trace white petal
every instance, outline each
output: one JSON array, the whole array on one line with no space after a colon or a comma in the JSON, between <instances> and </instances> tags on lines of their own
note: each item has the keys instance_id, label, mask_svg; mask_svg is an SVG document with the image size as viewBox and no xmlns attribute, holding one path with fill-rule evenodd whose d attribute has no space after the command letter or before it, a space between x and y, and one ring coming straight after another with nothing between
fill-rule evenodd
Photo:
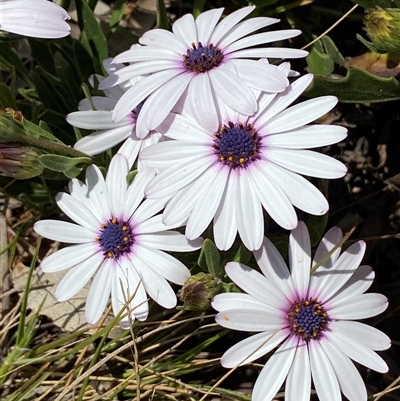
<instances>
[{"instance_id":1,"label":"white petal","mask_svg":"<svg viewBox=\"0 0 400 401\"><path fill-rule=\"evenodd\" d=\"M225 35L240 21L244 18L254 10L255 6L250 6L248 7L244 7L234 12L227 16L221 21L219 23L214 30L209 41L211 43L215 45L215 46L219 46L220 42Z\"/></svg>"},{"instance_id":2,"label":"white petal","mask_svg":"<svg viewBox=\"0 0 400 401\"><path fill-rule=\"evenodd\" d=\"M346 166L342 163L335 159L326 155L318 153L314 151L297 149L268 148L265 152L266 157L271 161L291 171L313 177L326 178L330 179L343 177L346 174L347 170Z\"/></svg>"},{"instance_id":3,"label":"white petal","mask_svg":"<svg viewBox=\"0 0 400 401\"><path fill-rule=\"evenodd\" d=\"M218 249L223 250L228 250L232 245L235 239L237 232L237 226L235 206L235 202L231 201L236 197L236 189L238 176L231 171L227 180L227 184L218 207L215 214L213 224L213 230L215 243Z\"/></svg>"},{"instance_id":4,"label":"white petal","mask_svg":"<svg viewBox=\"0 0 400 401\"><path fill-rule=\"evenodd\" d=\"M176 76L181 74L181 72L176 70L166 70L151 75L140 81L125 92L116 105L113 114L114 121L119 121L127 115L141 102L146 99L149 95L166 82L174 79Z\"/></svg>"},{"instance_id":5,"label":"white petal","mask_svg":"<svg viewBox=\"0 0 400 401\"><path fill-rule=\"evenodd\" d=\"M78 201L69 194L60 192L56 195L55 199L58 205L63 212L75 222L80 225L92 231L100 229L101 222L90 212L86 206Z\"/></svg>"},{"instance_id":6,"label":"white petal","mask_svg":"<svg viewBox=\"0 0 400 401\"><path fill-rule=\"evenodd\" d=\"M328 210L329 206L327 201L320 191L306 179L295 173L269 162L260 165L264 170L264 174L268 176L270 180L272 180L281 187L293 205L308 213L316 215L324 215Z\"/></svg>"},{"instance_id":7,"label":"white petal","mask_svg":"<svg viewBox=\"0 0 400 401\"><path fill-rule=\"evenodd\" d=\"M225 352L221 359L221 365L227 368L231 368L249 363L268 353L283 341L287 336L284 330L280 330L277 332L263 332L253 335L246 339L241 341L230 348Z\"/></svg>"},{"instance_id":8,"label":"white petal","mask_svg":"<svg viewBox=\"0 0 400 401\"><path fill-rule=\"evenodd\" d=\"M39 221L34 224L34 230L40 235L53 240L68 243L81 243L94 242L96 235L96 233L84 227L74 224L62 221L52 220L42 220L44 221Z\"/></svg>"},{"instance_id":9,"label":"white petal","mask_svg":"<svg viewBox=\"0 0 400 401\"><path fill-rule=\"evenodd\" d=\"M148 307L147 296L143 284L139 275L130 262L122 264L116 268L115 275L111 288L111 295L113 310L115 316L129 302L128 314L142 321L146 320L148 313ZM124 322L130 322L128 316L122 320L122 325Z\"/></svg>"},{"instance_id":10,"label":"white petal","mask_svg":"<svg viewBox=\"0 0 400 401\"><path fill-rule=\"evenodd\" d=\"M312 378L320 401L340 401L341 397L339 385L336 375L330 362L319 341L311 341L308 343L309 347L309 352L311 367Z\"/></svg>"},{"instance_id":11,"label":"white petal","mask_svg":"<svg viewBox=\"0 0 400 401\"><path fill-rule=\"evenodd\" d=\"M217 96L227 105L233 109L245 115L252 115L257 109L257 102L252 92L246 84L242 82L240 78L229 70L220 66L209 71L208 75L209 75L212 87Z\"/></svg>"},{"instance_id":12,"label":"white petal","mask_svg":"<svg viewBox=\"0 0 400 401\"><path fill-rule=\"evenodd\" d=\"M202 192L203 196L199 197L194 205L186 226L185 234L187 238L193 240L199 237L206 228L213 218L219 205L220 205L224 189L228 179L229 169L225 166L221 164L216 165L211 167L214 173L214 179L207 188L207 191Z\"/></svg>"},{"instance_id":13,"label":"white petal","mask_svg":"<svg viewBox=\"0 0 400 401\"><path fill-rule=\"evenodd\" d=\"M136 236L137 240L142 244L148 247L151 247L166 251L175 252L188 252L196 250L202 247L203 239L199 238L199 239L193 241L189 241L184 235L178 232L174 231L166 231L161 233L141 234L140 237Z\"/></svg>"},{"instance_id":14,"label":"white petal","mask_svg":"<svg viewBox=\"0 0 400 401\"><path fill-rule=\"evenodd\" d=\"M215 163L215 157L209 157L207 158L201 158L194 160L190 164L184 161L185 162L178 163L169 168L164 170L153 179L146 188L146 196L150 198L160 198L165 196L174 194L177 191L198 178L205 171L211 167L211 165Z\"/></svg>"},{"instance_id":15,"label":"white petal","mask_svg":"<svg viewBox=\"0 0 400 401\"><path fill-rule=\"evenodd\" d=\"M275 288L279 289L282 293L288 297L292 297L295 293L292 277L281 255L277 249L268 238L264 237L262 245L259 249L253 252L256 261L262 272L267 279L274 284Z\"/></svg>"},{"instance_id":16,"label":"white petal","mask_svg":"<svg viewBox=\"0 0 400 401\"><path fill-rule=\"evenodd\" d=\"M283 111L278 115L269 120L268 127L269 132L274 133L291 130L297 128L314 121L328 112L337 104L338 100L335 96L324 96L322 97L314 98L297 104Z\"/></svg>"},{"instance_id":17,"label":"white petal","mask_svg":"<svg viewBox=\"0 0 400 401\"><path fill-rule=\"evenodd\" d=\"M128 164L126 159L123 155L117 154L112 158L109 168L106 179L106 183L111 203L111 208L113 216L118 217L122 215L124 208L125 204L125 199L127 191L127 186L126 177L128 173Z\"/></svg>"},{"instance_id":18,"label":"white petal","mask_svg":"<svg viewBox=\"0 0 400 401\"><path fill-rule=\"evenodd\" d=\"M325 332L326 337L329 342L345 354L350 358L359 363L373 370L377 371L381 373L385 373L388 371L388 367L384 360L377 354L368 347L363 344L359 341L354 340L350 337L340 332L335 330L335 326L333 324L330 331Z\"/></svg>"},{"instance_id":19,"label":"white petal","mask_svg":"<svg viewBox=\"0 0 400 401\"><path fill-rule=\"evenodd\" d=\"M296 227L298 221L296 213L288 197L279 185L278 185L266 175L264 174L261 163L255 163L249 166L249 176L253 183L255 189L262 205L272 219L283 228L288 229L292 229Z\"/></svg>"},{"instance_id":20,"label":"white petal","mask_svg":"<svg viewBox=\"0 0 400 401\"><path fill-rule=\"evenodd\" d=\"M339 319L348 320L369 318L378 315L387 309L388 303L387 299L384 295L372 293L359 295L334 305L329 311L329 316L334 319Z\"/></svg>"},{"instance_id":21,"label":"white petal","mask_svg":"<svg viewBox=\"0 0 400 401\"><path fill-rule=\"evenodd\" d=\"M163 213L163 222L168 225L173 225L181 221L190 214L197 200L201 195L204 190L214 178L214 173L212 169L209 169L194 181L177 192L168 203Z\"/></svg>"},{"instance_id":22,"label":"white petal","mask_svg":"<svg viewBox=\"0 0 400 401\"><path fill-rule=\"evenodd\" d=\"M188 46L190 46L192 42L197 43L198 41L196 28L193 16L192 14L186 14L180 18L173 24L172 29L173 33L184 43Z\"/></svg>"},{"instance_id":23,"label":"white petal","mask_svg":"<svg viewBox=\"0 0 400 401\"><path fill-rule=\"evenodd\" d=\"M265 311L250 309L245 309L235 310L231 309L229 310L225 310L217 314L215 318L216 322L222 326L231 329L242 331L256 332L265 331L274 331L282 326L283 320L275 313L270 313Z\"/></svg>"},{"instance_id":24,"label":"white petal","mask_svg":"<svg viewBox=\"0 0 400 401\"><path fill-rule=\"evenodd\" d=\"M280 388L288 373L293 361L297 346L297 341L293 337L285 341L279 349L271 356L258 377L253 389L252 398L253 401L271 401Z\"/></svg>"},{"instance_id":25,"label":"white petal","mask_svg":"<svg viewBox=\"0 0 400 401\"><path fill-rule=\"evenodd\" d=\"M58 285L55 293L55 297L58 302L66 301L75 295L79 291L83 288L96 271L103 259L101 254L94 254L81 263L75 266L67 272Z\"/></svg>"},{"instance_id":26,"label":"white petal","mask_svg":"<svg viewBox=\"0 0 400 401\"><path fill-rule=\"evenodd\" d=\"M93 207L98 209L95 215L102 215L102 222L108 221L111 216L111 208L109 200L109 196L104 178L100 170L97 166L92 164L87 168L86 173L86 184L88 188L88 195L93 205Z\"/></svg>"},{"instance_id":27,"label":"white petal","mask_svg":"<svg viewBox=\"0 0 400 401\"><path fill-rule=\"evenodd\" d=\"M362 343L371 349L379 351L388 349L391 345L391 341L389 337L385 334L379 330L373 327L363 323L354 321L330 321L330 326L334 328L335 331L347 336L351 337L354 341L358 341Z\"/></svg>"},{"instance_id":28,"label":"white petal","mask_svg":"<svg viewBox=\"0 0 400 401\"><path fill-rule=\"evenodd\" d=\"M190 272L184 264L172 256L162 251L152 248L148 248L142 245L134 247L134 255L160 275L170 281L177 284L183 285L187 278L190 277Z\"/></svg>"},{"instance_id":29,"label":"white petal","mask_svg":"<svg viewBox=\"0 0 400 401\"><path fill-rule=\"evenodd\" d=\"M297 49L286 48L272 47L264 48L246 49L237 51L230 54L231 57L240 58L276 58L280 59L285 58L302 58L307 56L308 52L303 50Z\"/></svg>"},{"instance_id":30,"label":"white petal","mask_svg":"<svg viewBox=\"0 0 400 401\"><path fill-rule=\"evenodd\" d=\"M161 215L157 215L147 219L143 221L135 226L135 235L148 234L165 231L168 230L169 227L164 224L163 224ZM138 237L138 239L137 243L141 243ZM149 201L150 200L146 200L144 203Z\"/></svg>"},{"instance_id":31,"label":"white petal","mask_svg":"<svg viewBox=\"0 0 400 401\"><path fill-rule=\"evenodd\" d=\"M192 116L196 119L199 124L209 132L213 132L217 131L219 127L219 123L217 109L209 106L215 103L215 94L212 89L208 73L198 74L191 80L189 87L187 101L189 104L188 106L191 111ZM188 133L186 130L186 137Z\"/></svg>"},{"instance_id":32,"label":"white petal","mask_svg":"<svg viewBox=\"0 0 400 401\"><path fill-rule=\"evenodd\" d=\"M236 174L240 175L237 182L236 202L235 205L238 230L241 239L246 247L250 250L254 250L259 249L262 243L264 232L264 222L261 204L257 196L247 169L244 169Z\"/></svg>"},{"instance_id":33,"label":"white petal","mask_svg":"<svg viewBox=\"0 0 400 401\"><path fill-rule=\"evenodd\" d=\"M225 267L226 272L232 280L237 285L252 296L261 301L275 308L285 310L289 303L279 290L261 274L255 270L245 265L234 262L229 262Z\"/></svg>"},{"instance_id":34,"label":"white petal","mask_svg":"<svg viewBox=\"0 0 400 401\"><path fill-rule=\"evenodd\" d=\"M339 289L332 297L329 301L332 304L336 304L345 300L351 298L356 295L360 295L367 291L370 286L372 285L375 275L371 267L366 265L361 265L357 269L350 279L346 282L344 286Z\"/></svg>"},{"instance_id":35,"label":"white petal","mask_svg":"<svg viewBox=\"0 0 400 401\"><path fill-rule=\"evenodd\" d=\"M187 47L185 44L186 40L182 41L178 36L167 30L161 29L151 29L142 35L139 40L140 44L147 45L154 45L158 47L166 48L173 51L177 51L180 53L186 53Z\"/></svg>"},{"instance_id":36,"label":"white petal","mask_svg":"<svg viewBox=\"0 0 400 401\"><path fill-rule=\"evenodd\" d=\"M350 246L339 258L329 271L330 279L326 281L321 293L320 299L323 303L326 301L342 287L352 276L357 269L364 255L366 246L364 241L358 241Z\"/></svg>"},{"instance_id":37,"label":"white petal","mask_svg":"<svg viewBox=\"0 0 400 401\"><path fill-rule=\"evenodd\" d=\"M263 145L267 146L290 149L299 149L314 148L336 143L342 141L347 135L347 129L340 126L319 124L321 125L313 125L305 126L289 131L277 134L267 135L263 138Z\"/></svg>"},{"instance_id":38,"label":"white petal","mask_svg":"<svg viewBox=\"0 0 400 401\"><path fill-rule=\"evenodd\" d=\"M313 76L312 74L307 74L297 80L287 87L285 91L276 96L270 105L267 101L267 105L260 109L256 117L256 127L259 129L266 125L273 117L278 115L283 110L284 110L298 98L310 84L312 82ZM267 126L268 133L270 133L269 126ZM268 109L265 107L269 105Z\"/></svg>"},{"instance_id":39,"label":"white petal","mask_svg":"<svg viewBox=\"0 0 400 401\"><path fill-rule=\"evenodd\" d=\"M127 221L132 216L139 205L142 201L144 197L144 190L149 181L155 176L155 170L148 168L142 168L140 172L135 176L134 180L129 187L127 191L126 199L125 204L125 209L123 213Z\"/></svg>"},{"instance_id":40,"label":"white petal","mask_svg":"<svg viewBox=\"0 0 400 401\"><path fill-rule=\"evenodd\" d=\"M264 44L291 38L300 35L301 31L293 29L284 30L267 32L257 34L245 37L231 44L224 49L224 54L226 54L242 49L262 44ZM254 31L254 23L255 17L250 20L244 21L242 24L245 22L249 25L249 30ZM272 22L272 23L276 23L280 20L272 19L271 20L266 18L268 25ZM260 26L262 22L260 18Z\"/></svg>"},{"instance_id":41,"label":"white petal","mask_svg":"<svg viewBox=\"0 0 400 401\"><path fill-rule=\"evenodd\" d=\"M120 143L131 135L133 127L131 126L124 126L104 131L98 131L84 137L76 142L74 148L89 155L96 155L105 151Z\"/></svg>"},{"instance_id":42,"label":"white petal","mask_svg":"<svg viewBox=\"0 0 400 401\"><path fill-rule=\"evenodd\" d=\"M197 30L197 37L198 41L204 45L208 45L210 37L213 31L223 12L224 8L220 8L216 9L212 9L202 13L197 17L195 21Z\"/></svg>"},{"instance_id":43,"label":"white petal","mask_svg":"<svg viewBox=\"0 0 400 401\"><path fill-rule=\"evenodd\" d=\"M56 252L45 258L42 262L40 266L41 270L46 273L52 273L60 271L79 264L89 258L93 255L96 254L100 262L103 258L103 254L99 250L99 245L93 241L92 243L88 243L70 246L62 249Z\"/></svg>"},{"instance_id":44,"label":"white petal","mask_svg":"<svg viewBox=\"0 0 400 401\"><path fill-rule=\"evenodd\" d=\"M131 221L134 225L138 225L151 218L156 214L160 212L165 206L169 199L169 197L162 197L164 198L150 199L145 199L138 208L135 212L133 216ZM168 228L169 229L179 227L184 223L179 221L177 224L167 226L162 222L163 225L159 225L158 231L163 231Z\"/></svg>"},{"instance_id":45,"label":"white petal","mask_svg":"<svg viewBox=\"0 0 400 401\"><path fill-rule=\"evenodd\" d=\"M122 155L127 159L128 163L128 169L130 170L133 166L138 156L140 150L143 144L143 141L138 139L136 135L131 134L122 145L118 151L117 154L121 154Z\"/></svg>"},{"instance_id":46,"label":"white petal","mask_svg":"<svg viewBox=\"0 0 400 401\"><path fill-rule=\"evenodd\" d=\"M147 293L153 300L163 307L169 309L175 307L177 302L176 296L170 285L165 278L160 275L150 268L139 259L135 257L132 261L142 278L143 283Z\"/></svg>"},{"instance_id":47,"label":"white petal","mask_svg":"<svg viewBox=\"0 0 400 401\"><path fill-rule=\"evenodd\" d=\"M287 378L285 388L285 401L310 401L311 383L311 376L309 355L306 343L299 341L297 346L292 365L290 368Z\"/></svg>"},{"instance_id":48,"label":"white petal","mask_svg":"<svg viewBox=\"0 0 400 401\"><path fill-rule=\"evenodd\" d=\"M213 298L211 303L213 308L220 312L227 310L231 310L250 309L261 311L266 311L270 313L276 312L276 309L271 307L260 301L248 294L242 293L222 293L217 295Z\"/></svg>"},{"instance_id":49,"label":"white petal","mask_svg":"<svg viewBox=\"0 0 400 401\"><path fill-rule=\"evenodd\" d=\"M307 296L308 286L310 277L311 257L311 248L309 234L306 226L304 222L300 221L297 226L291 233L289 239L289 263L291 272L291 276L299 298L303 299Z\"/></svg>"},{"instance_id":50,"label":"white petal","mask_svg":"<svg viewBox=\"0 0 400 401\"><path fill-rule=\"evenodd\" d=\"M263 91L276 93L284 91L289 84L287 77L277 67L272 65L262 64L253 60L234 60L230 62L234 65L240 78L244 80L247 85L252 88Z\"/></svg>"},{"instance_id":51,"label":"white petal","mask_svg":"<svg viewBox=\"0 0 400 401\"><path fill-rule=\"evenodd\" d=\"M113 276L113 272L115 268L115 262L111 259L105 259L102 265L96 275L92 283L87 297L85 311L86 319L89 324L95 324L100 318L103 313L109 298Z\"/></svg>"},{"instance_id":52,"label":"white petal","mask_svg":"<svg viewBox=\"0 0 400 401\"><path fill-rule=\"evenodd\" d=\"M95 130L105 130L117 128L128 125L132 124L132 118L127 116L116 124L112 119L112 111L92 110L88 111L80 111L71 113L66 116L66 119L68 123L74 126L82 129Z\"/></svg>"},{"instance_id":53,"label":"white petal","mask_svg":"<svg viewBox=\"0 0 400 401\"><path fill-rule=\"evenodd\" d=\"M359 372L349 358L335 347L328 341L321 341L322 346L331 363L339 382L340 388L344 395L351 401L367 401L367 394L365 386Z\"/></svg>"},{"instance_id":54,"label":"white petal","mask_svg":"<svg viewBox=\"0 0 400 401\"><path fill-rule=\"evenodd\" d=\"M192 79L192 74L187 73L176 76L173 80L165 83L151 95L142 108L139 114L144 114L147 128L150 130L156 129L165 119L177 102Z\"/></svg>"}]
</instances>

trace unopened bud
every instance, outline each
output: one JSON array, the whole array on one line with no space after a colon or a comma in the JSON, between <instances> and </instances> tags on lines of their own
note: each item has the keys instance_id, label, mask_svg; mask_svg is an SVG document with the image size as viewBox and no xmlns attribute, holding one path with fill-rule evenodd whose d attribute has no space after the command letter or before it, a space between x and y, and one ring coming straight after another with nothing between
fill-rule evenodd
<instances>
[{"instance_id":1,"label":"unopened bud","mask_svg":"<svg viewBox=\"0 0 400 401\"><path fill-rule=\"evenodd\" d=\"M43 166L36 160L41 153L37 148L23 146L18 143L13 143L1 144L0 142L0 175L11 177L17 179L28 179L40 175L43 171Z\"/></svg>"},{"instance_id":2,"label":"unopened bud","mask_svg":"<svg viewBox=\"0 0 400 401\"><path fill-rule=\"evenodd\" d=\"M364 20L365 28L366 31L373 44L379 52L383 53L396 52L400 51L400 9L394 8L390 8L384 9L380 7L376 7L368 12Z\"/></svg>"},{"instance_id":3,"label":"unopened bud","mask_svg":"<svg viewBox=\"0 0 400 401\"><path fill-rule=\"evenodd\" d=\"M184 303L185 309L194 310L205 310L209 308L211 304L211 299L220 292L219 279L214 277L210 274L203 273L199 273L192 276L187 279L182 288L178 293L179 297Z\"/></svg>"}]
</instances>

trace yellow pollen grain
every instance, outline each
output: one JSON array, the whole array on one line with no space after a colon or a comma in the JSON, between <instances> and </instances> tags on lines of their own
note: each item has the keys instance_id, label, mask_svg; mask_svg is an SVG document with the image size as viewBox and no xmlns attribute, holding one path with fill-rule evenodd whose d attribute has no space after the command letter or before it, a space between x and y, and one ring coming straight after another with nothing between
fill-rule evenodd
<instances>
[{"instance_id":1,"label":"yellow pollen grain","mask_svg":"<svg viewBox=\"0 0 400 401\"><path fill-rule=\"evenodd\" d=\"M234 156L229 156L228 159L229 162L232 162L234 158L232 157Z\"/></svg>"},{"instance_id":2,"label":"yellow pollen grain","mask_svg":"<svg viewBox=\"0 0 400 401\"><path fill-rule=\"evenodd\" d=\"M123 231L127 231L128 229L128 227L127 226L123 226L122 229Z\"/></svg>"},{"instance_id":3,"label":"yellow pollen grain","mask_svg":"<svg viewBox=\"0 0 400 401\"><path fill-rule=\"evenodd\" d=\"M124 242L128 242L129 241L129 237L125 237L123 238Z\"/></svg>"},{"instance_id":4,"label":"yellow pollen grain","mask_svg":"<svg viewBox=\"0 0 400 401\"><path fill-rule=\"evenodd\" d=\"M114 217L111 221L112 224L116 224L117 223L117 219L115 218Z\"/></svg>"},{"instance_id":5,"label":"yellow pollen grain","mask_svg":"<svg viewBox=\"0 0 400 401\"><path fill-rule=\"evenodd\" d=\"M229 321L229 317L225 315L224 317L223 315L223 318L224 320Z\"/></svg>"},{"instance_id":6,"label":"yellow pollen grain","mask_svg":"<svg viewBox=\"0 0 400 401\"><path fill-rule=\"evenodd\" d=\"M113 253L112 252L108 252L107 255L109 258L113 257Z\"/></svg>"},{"instance_id":7,"label":"yellow pollen grain","mask_svg":"<svg viewBox=\"0 0 400 401\"><path fill-rule=\"evenodd\" d=\"M244 159L243 157L239 159L239 163L242 164L245 162L245 157Z\"/></svg>"}]
</instances>

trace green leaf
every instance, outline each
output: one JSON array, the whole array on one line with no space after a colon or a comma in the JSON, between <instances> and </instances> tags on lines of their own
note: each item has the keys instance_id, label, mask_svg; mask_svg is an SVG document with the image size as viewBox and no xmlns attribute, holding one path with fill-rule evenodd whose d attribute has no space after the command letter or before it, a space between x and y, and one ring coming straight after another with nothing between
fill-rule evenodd
<instances>
[{"instance_id":1,"label":"green leaf","mask_svg":"<svg viewBox=\"0 0 400 401\"><path fill-rule=\"evenodd\" d=\"M339 51L337 47L333 41L329 36L325 35L325 36L321 38L322 43L327 56L328 54L335 64L342 66L345 64L345 60L343 56Z\"/></svg>"},{"instance_id":2,"label":"green leaf","mask_svg":"<svg viewBox=\"0 0 400 401\"><path fill-rule=\"evenodd\" d=\"M373 43L366 40L365 38L358 34L356 34L357 39L362 43L371 51L375 53L379 53L380 52Z\"/></svg>"},{"instance_id":3,"label":"green leaf","mask_svg":"<svg viewBox=\"0 0 400 401\"><path fill-rule=\"evenodd\" d=\"M205 239L202 249L204 252L205 257L207 266L209 273L215 277L223 278L224 274L224 270L220 265L221 260L219 251L213 242L209 239Z\"/></svg>"},{"instance_id":4,"label":"green leaf","mask_svg":"<svg viewBox=\"0 0 400 401\"><path fill-rule=\"evenodd\" d=\"M328 213L325 214L321 216L318 216L310 215L307 220L306 224L309 232L310 238L311 246L314 247L319 243L325 232L328 220Z\"/></svg>"},{"instance_id":5,"label":"green leaf","mask_svg":"<svg viewBox=\"0 0 400 401\"><path fill-rule=\"evenodd\" d=\"M280 0L253 0L251 3L256 6L259 7L264 7L272 5L278 2Z\"/></svg>"},{"instance_id":6,"label":"green leaf","mask_svg":"<svg viewBox=\"0 0 400 401\"><path fill-rule=\"evenodd\" d=\"M157 3L157 28L169 30L170 26L169 21L166 10L164 0L158 0Z\"/></svg>"},{"instance_id":7,"label":"green leaf","mask_svg":"<svg viewBox=\"0 0 400 401\"><path fill-rule=\"evenodd\" d=\"M393 7L393 1L391 0L352 0L357 4L358 4L367 9L370 8L376 7L378 6L384 8L388 8Z\"/></svg>"},{"instance_id":8,"label":"green leaf","mask_svg":"<svg viewBox=\"0 0 400 401\"><path fill-rule=\"evenodd\" d=\"M386 78L382 78L357 68L351 68L345 77L334 75L329 77L315 76L310 88L304 95L308 97L314 97L324 95L334 95L338 97L340 102L351 103L367 103L391 101L400 99L400 83L394 77Z\"/></svg>"},{"instance_id":9,"label":"green leaf","mask_svg":"<svg viewBox=\"0 0 400 401\"><path fill-rule=\"evenodd\" d=\"M4 108L9 107L10 107L16 110L17 108L14 95L13 95L8 87L8 86L3 83L0 83L0 106Z\"/></svg>"},{"instance_id":10,"label":"green leaf","mask_svg":"<svg viewBox=\"0 0 400 401\"><path fill-rule=\"evenodd\" d=\"M117 0L114 5L109 23L110 29L110 30L113 34L117 29L119 24L123 17L126 4L127 0Z\"/></svg>"},{"instance_id":11,"label":"green leaf","mask_svg":"<svg viewBox=\"0 0 400 401\"><path fill-rule=\"evenodd\" d=\"M308 67L308 71L313 74L323 76L328 76L333 72L334 68L334 63L331 57L325 53L321 41L317 41L313 46L309 54L306 59Z\"/></svg>"},{"instance_id":12,"label":"green leaf","mask_svg":"<svg viewBox=\"0 0 400 401\"><path fill-rule=\"evenodd\" d=\"M75 158L58 155L50 154L47 154L39 156L38 160L44 167L49 169L53 171L61 172L65 173L68 172L79 164L87 165L91 163L91 159L87 157L79 157Z\"/></svg>"},{"instance_id":13,"label":"green leaf","mask_svg":"<svg viewBox=\"0 0 400 401\"><path fill-rule=\"evenodd\" d=\"M103 60L108 57L107 41L105 36L90 7L86 1L82 0L76 0L76 7L78 15L78 22L82 33L81 36L81 42L90 55L97 60L96 66L99 73L103 72L102 65Z\"/></svg>"},{"instance_id":14,"label":"green leaf","mask_svg":"<svg viewBox=\"0 0 400 401\"><path fill-rule=\"evenodd\" d=\"M245 246L241 245L240 246L238 250L235 254L232 259L232 261L240 263L246 264L250 261L252 254L252 252L248 250Z\"/></svg>"}]
</instances>

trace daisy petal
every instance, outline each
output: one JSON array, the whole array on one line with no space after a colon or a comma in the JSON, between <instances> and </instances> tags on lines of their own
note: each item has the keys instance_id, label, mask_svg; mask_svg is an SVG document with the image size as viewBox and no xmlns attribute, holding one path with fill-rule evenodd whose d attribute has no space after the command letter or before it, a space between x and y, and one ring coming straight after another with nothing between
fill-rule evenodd
<instances>
[{"instance_id":1,"label":"daisy petal","mask_svg":"<svg viewBox=\"0 0 400 401\"><path fill-rule=\"evenodd\" d=\"M235 310L248 309L253 309L259 311L263 311L272 312L276 310L270 307L264 303L258 300L247 294L241 293L222 293L217 295L213 298L211 303L213 308L220 312L233 309Z\"/></svg>"},{"instance_id":2,"label":"daisy petal","mask_svg":"<svg viewBox=\"0 0 400 401\"><path fill-rule=\"evenodd\" d=\"M107 188L110 198L111 205L112 215L116 217L120 216L123 212L124 205L127 189L126 177L128 173L128 164L126 159L123 155L116 154L112 159L109 168L106 179L106 184Z\"/></svg>"},{"instance_id":3,"label":"daisy petal","mask_svg":"<svg viewBox=\"0 0 400 401\"><path fill-rule=\"evenodd\" d=\"M61 249L47 257L43 260L40 266L41 270L46 273L52 273L60 271L71 267L77 265L87 259L96 254L100 261L103 259L103 255L99 251L99 247L97 243L93 242L91 243L86 243L72 246Z\"/></svg>"},{"instance_id":4,"label":"daisy petal","mask_svg":"<svg viewBox=\"0 0 400 401\"><path fill-rule=\"evenodd\" d=\"M263 332L255 334L233 346L225 352L221 359L221 365L227 368L231 368L249 363L268 353L278 345L288 336L284 331L279 331L277 332Z\"/></svg>"},{"instance_id":5,"label":"daisy petal","mask_svg":"<svg viewBox=\"0 0 400 401\"><path fill-rule=\"evenodd\" d=\"M335 326L333 324L331 327L331 331L326 332L327 339L330 343L341 351L350 358L359 363L373 370L377 371L381 373L385 373L388 371L388 367L381 357L373 351L368 347L358 341L353 340L351 337L339 331L335 330Z\"/></svg>"},{"instance_id":6,"label":"daisy petal","mask_svg":"<svg viewBox=\"0 0 400 401\"><path fill-rule=\"evenodd\" d=\"M196 18L197 38L200 43L205 44L209 44L209 40L212 33L223 12L224 8L220 8L216 9L212 9L202 13Z\"/></svg>"},{"instance_id":7,"label":"daisy petal","mask_svg":"<svg viewBox=\"0 0 400 401\"><path fill-rule=\"evenodd\" d=\"M39 221L34 224L34 230L40 235L55 241L58 241L68 243L81 243L94 242L96 235L93 231L81 226L74 224L62 221L50 220L42 220L44 221Z\"/></svg>"}]
</instances>

